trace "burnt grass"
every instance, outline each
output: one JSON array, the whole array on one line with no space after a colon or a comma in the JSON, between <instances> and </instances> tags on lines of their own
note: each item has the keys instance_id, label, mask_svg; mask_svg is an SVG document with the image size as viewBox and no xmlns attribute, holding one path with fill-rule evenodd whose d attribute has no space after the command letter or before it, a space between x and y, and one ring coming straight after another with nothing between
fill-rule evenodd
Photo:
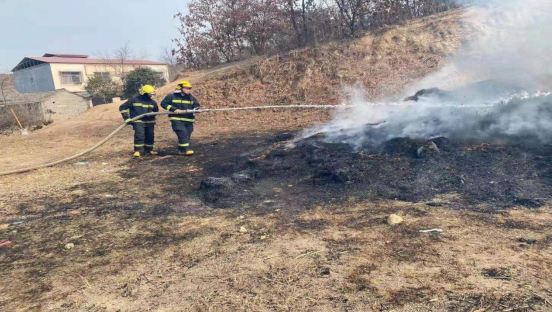
<instances>
[{"instance_id":1,"label":"burnt grass","mask_svg":"<svg viewBox=\"0 0 552 312\"><path fill-rule=\"evenodd\" d=\"M87 182L70 187L56 196L36 196L28 200L20 200L13 203L19 212L7 220L16 231L0 233L0 242L9 240L12 244L7 248L0 249L0 272L13 272L24 270L25 291L19 291L12 301L36 302L35 309L40 310L42 297L52 289L52 273L67 267L81 275L103 272L97 274L116 274L132 262L132 257L120 261L110 260L110 256L139 249L141 255L154 257L156 253L168 246L191 240L206 233L177 233L179 223L169 218L173 216L181 217L191 215L207 216L217 212L202 204L198 196L198 186L203 177L203 171L212 172L211 165L230 166L236 162L244 163L246 158L239 155L244 150L251 150L266 142L266 138L258 136L243 136L243 137L207 142L196 142L197 157L178 156L174 149L160 150L159 157L145 157L137 161L128 156L128 167L117 172L126 182ZM139 221L145 221L146 227L128 239L123 235ZM78 256L66 249L64 245L77 239L76 248L87 251ZM151 195L150 188L159 184L167 196ZM0 311L9 302L0 299ZM192 166L202 170L186 172ZM82 191L85 195L72 195L76 191ZM82 159L88 161L98 161L92 157ZM79 211L79 215L71 215L75 211ZM37 212L34 207L43 207ZM107 155L111 157L120 157L120 155Z\"/></svg>"},{"instance_id":2,"label":"burnt grass","mask_svg":"<svg viewBox=\"0 0 552 312\"><path fill-rule=\"evenodd\" d=\"M418 140L407 138L397 138L386 142L381 146L357 150L345 143L328 143L321 135L295 142L294 147L276 143L265 155L252 153L246 161L237 161L231 165L218 166L214 164L205 174L213 174L201 182L199 193L204 202L215 207L257 206L264 207L275 206L304 208L319 204L343 202L352 198L362 200L398 200L412 202L429 201L441 194L455 193L464 206L469 205L475 209L505 209L515 206L534 208L542 206L550 197L552 189L552 146L521 140L504 144L472 144L453 141L442 137L429 140ZM292 134L279 136L275 140L282 141L292 138ZM285 189L285 196L280 195Z\"/></svg>"},{"instance_id":3,"label":"burnt grass","mask_svg":"<svg viewBox=\"0 0 552 312\"><path fill-rule=\"evenodd\" d=\"M25 223L34 220L64 222L66 212L84 207L96 217L108 216L114 213L121 214L122 220L151 219L171 216L204 215L216 213L212 208L232 208L238 214L245 210L262 214L280 208L298 212L315 206L365 200L397 200L411 202L426 202L430 205L456 207L490 213L515 206L537 208L549 200L552 193L552 146L522 141L505 144L469 144L442 138L423 140L404 138L393 139L378 147L368 147L358 150L345 143L330 143L321 135L295 142L292 148L288 144L296 135L284 132L270 135L242 136L196 144L197 156L189 157L178 156L173 149L160 150L160 157L149 157L136 161L129 158L129 167L118 172L119 176L131 182L85 183L67 189L67 194L79 190L86 192L86 196L69 196L70 200L38 196L29 201L18 201L19 215L24 216ZM431 201L438 195L456 193L454 203ZM142 190L158 184L167 195L161 197ZM34 206L45 207L40 213L31 211ZM185 171L190 165L199 169L192 172ZM433 142L439 151L427 149ZM426 149L418 156L419 147Z\"/></svg>"},{"instance_id":4,"label":"burnt grass","mask_svg":"<svg viewBox=\"0 0 552 312\"><path fill-rule=\"evenodd\" d=\"M261 214L279 208L301 211L319 205L368 200L397 200L411 202L426 202L442 194L456 194L455 203L429 201L429 205L469 208L473 210L490 209L482 212L491 212L516 206L534 208L542 206L552 195L552 145L541 145L528 140L504 144L475 144L455 141L444 138L425 140L398 138L388 141L377 147L369 146L359 150L345 143L329 143L322 134L296 142L292 148L288 143L295 137L295 133L282 132L277 134L246 135L206 142L199 142L195 145L198 155L191 157L178 156L174 149L160 150L160 157L146 157L140 160L129 159L129 166L117 174L129 183L84 183L67 189L67 193L79 190L85 191L87 196L70 196L72 200L60 202L59 198L37 196L29 202L21 201L17 204L20 214L27 220L50 218L57 221L68 216L56 216L71 210L87 207L97 218L119 212L127 218L151 219L168 216L200 215L214 213L210 208L234 208L238 214L242 210L255 211ZM142 190L158 184L167 196L150 195ZM33 213L31 208L38 205L45 207L40 213ZM428 149L432 142L439 151ZM186 171L191 166L198 169L191 172ZM423 153L418 155L419 147L424 147Z\"/></svg>"}]
</instances>

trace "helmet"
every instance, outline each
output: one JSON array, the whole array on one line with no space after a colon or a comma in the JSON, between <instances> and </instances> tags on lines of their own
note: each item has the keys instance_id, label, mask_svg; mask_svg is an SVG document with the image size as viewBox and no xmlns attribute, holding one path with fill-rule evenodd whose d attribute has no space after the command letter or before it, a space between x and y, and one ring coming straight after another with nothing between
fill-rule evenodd
<instances>
[{"instance_id":1,"label":"helmet","mask_svg":"<svg viewBox=\"0 0 552 312\"><path fill-rule=\"evenodd\" d=\"M181 90L183 88L190 88L191 90L192 86L191 83L187 81L182 81L177 85L176 89L179 90Z\"/></svg>"},{"instance_id":2,"label":"helmet","mask_svg":"<svg viewBox=\"0 0 552 312\"><path fill-rule=\"evenodd\" d=\"M140 95L149 94L149 95L153 95L155 94L155 90L153 86L149 85L145 85L141 87L139 91Z\"/></svg>"}]
</instances>

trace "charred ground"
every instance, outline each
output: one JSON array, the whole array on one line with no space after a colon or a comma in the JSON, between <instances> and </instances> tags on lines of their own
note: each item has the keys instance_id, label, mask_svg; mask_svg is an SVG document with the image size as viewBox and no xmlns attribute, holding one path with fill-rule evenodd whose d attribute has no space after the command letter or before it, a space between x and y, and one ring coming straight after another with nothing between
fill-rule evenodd
<instances>
[{"instance_id":1,"label":"charred ground","mask_svg":"<svg viewBox=\"0 0 552 312\"><path fill-rule=\"evenodd\" d=\"M363 200L398 200L412 202L428 201L439 195L454 193L463 203L478 206L489 203L494 209L507 208L514 206L539 207L549 200L552 189L552 146L532 143L486 144L471 145L466 143L452 141L444 137L427 140L417 140L406 138L397 138L386 142L380 147L368 147L359 150L345 144L327 142L323 136L315 136L295 143L291 146L284 141L278 142L266 153L248 155L231 166L215 166L205 174L217 173L216 177L203 181L200 192L206 202L220 207L229 206L239 202L254 206L278 197L282 187L287 191L281 200L289 203L301 203L307 206L340 201L353 197Z\"/></svg>"}]
</instances>

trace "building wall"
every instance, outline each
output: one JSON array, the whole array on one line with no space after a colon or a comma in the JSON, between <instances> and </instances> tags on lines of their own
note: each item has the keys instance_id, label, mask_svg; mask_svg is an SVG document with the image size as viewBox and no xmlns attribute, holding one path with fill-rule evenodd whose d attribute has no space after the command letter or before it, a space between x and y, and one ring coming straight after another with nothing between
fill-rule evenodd
<instances>
[{"instance_id":1,"label":"building wall","mask_svg":"<svg viewBox=\"0 0 552 312\"><path fill-rule=\"evenodd\" d=\"M51 64L51 75L53 79L55 85L55 89L65 89L71 92L78 92L85 91L84 87L86 84L86 75L85 66L82 64ZM61 77L61 72L81 72L81 83L77 84L73 83L63 83Z\"/></svg>"},{"instance_id":2,"label":"building wall","mask_svg":"<svg viewBox=\"0 0 552 312\"><path fill-rule=\"evenodd\" d=\"M93 64L89 65L85 65L85 71L88 78L92 77L96 72L109 72L112 79L116 81L121 81L120 75L121 71L128 72L133 70L139 67L146 67L158 72L162 72L164 77L167 82L169 81L169 71L167 65L140 65L142 66L125 65L123 70L118 66L112 66L101 64Z\"/></svg>"},{"instance_id":3,"label":"building wall","mask_svg":"<svg viewBox=\"0 0 552 312\"><path fill-rule=\"evenodd\" d=\"M64 90L60 90L53 96L42 102L43 108L44 106L44 111L48 118L55 120L70 116L77 116L87 111L91 106L91 102L87 99Z\"/></svg>"},{"instance_id":4,"label":"building wall","mask_svg":"<svg viewBox=\"0 0 552 312\"><path fill-rule=\"evenodd\" d=\"M120 74L121 70L112 66L101 64L51 64L51 73L55 85L55 89L65 89L72 92L80 92L85 91L85 86L89 78L93 77L96 72L109 72L112 79L116 81L121 81ZM70 83L62 83L61 78L61 72L81 72L82 83L78 84ZM168 83L169 79L169 71L167 65L143 65L142 67L148 67L155 71L163 73L163 76ZM128 72L140 66L125 65L124 71Z\"/></svg>"},{"instance_id":5,"label":"building wall","mask_svg":"<svg viewBox=\"0 0 552 312\"><path fill-rule=\"evenodd\" d=\"M15 83L17 91L22 94L34 92L52 91L56 89L56 86L52 77L51 71L50 64L44 64L28 68L14 72Z\"/></svg>"}]
</instances>

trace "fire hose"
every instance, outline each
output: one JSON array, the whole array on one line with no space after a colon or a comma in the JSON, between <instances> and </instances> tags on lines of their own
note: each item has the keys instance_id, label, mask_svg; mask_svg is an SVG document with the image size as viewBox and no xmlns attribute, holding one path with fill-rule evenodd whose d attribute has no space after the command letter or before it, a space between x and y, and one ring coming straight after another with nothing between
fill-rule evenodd
<instances>
[{"instance_id":1,"label":"fire hose","mask_svg":"<svg viewBox=\"0 0 552 312\"><path fill-rule=\"evenodd\" d=\"M93 146L86 150L72 156L55 161L30 167L1 172L0 171L0 176L22 173L53 166L76 159L92 152L107 142L128 125L133 122L141 119L146 116L150 116L174 114L173 112L155 112L153 113L148 113L137 116L122 124L102 140ZM268 109L294 108L305 109L309 108L316 109L332 109L349 107L349 105L285 105L280 106L265 106L251 107L229 108L185 110L182 114L193 113L224 112L229 111L257 110Z\"/></svg>"}]
</instances>

